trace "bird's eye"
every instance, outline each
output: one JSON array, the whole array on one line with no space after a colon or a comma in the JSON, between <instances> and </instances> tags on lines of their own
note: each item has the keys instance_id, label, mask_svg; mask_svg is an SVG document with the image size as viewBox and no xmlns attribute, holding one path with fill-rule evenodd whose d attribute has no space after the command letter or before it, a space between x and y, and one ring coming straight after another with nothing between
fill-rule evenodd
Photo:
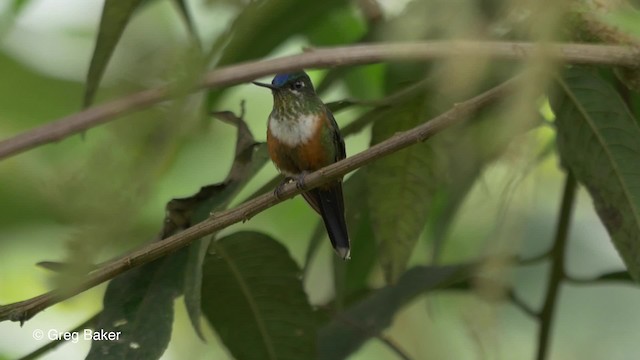
<instances>
[{"instance_id":1,"label":"bird's eye","mask_svg":"<svg viewBox=\"0 0 640 360\"><path fill-rule=\"evenodd\" d=\"M297 81L292 84L292 89L297 90L301 89L305 86L303 81Z\"/></svg>"}]
</instances>

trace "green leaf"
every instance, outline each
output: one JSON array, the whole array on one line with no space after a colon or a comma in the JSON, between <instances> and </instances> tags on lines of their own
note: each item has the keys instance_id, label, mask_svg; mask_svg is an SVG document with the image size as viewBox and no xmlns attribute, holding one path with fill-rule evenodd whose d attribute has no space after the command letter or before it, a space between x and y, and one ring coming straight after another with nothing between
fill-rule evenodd
<instances>
[{"instance_id":1,"label":"green leaf","mask_svg":"<svg viewBox=\"0 0 640 360\"><path fill-rule=\"evenodd\" d=\"M316 23L307 31L307 37L313 46L337 46L342 44L351 43L358 40L366 33L367 29L365 21L355 7L347 3L339 8L337 7L326 16L324 21Z\"/></svg>"},{"instance_id":2,"label":"green leaf","mask_svg":"<svg viewBox=\"0 0 640 360\"><path fill-rule=\"evenodd\" d=\"M321 2L304 2L297 0L262 0L251 2L234 21L227 37L221 37L219 41L227 44L217 65L221 66L263 57L290 37L303 32L325 21L325 17L335 9L348 3L344 0L329 0Z\"/></svg>"},{"instance_id":3,"label":"green leaf","mask_svg":"<svg viewBox=\"0 0 640 360\"><path fill-rule=\"evenodd\" d=\"M111 282L105 295L105 308L100 317L98 329L121 331L120 341L114 342L93 341L89 358L159 358L164 351L170 338L173 315L173 299L184 291L186 306L196 332L202 337L199 324L200 316L200 297L202 264L211 236L196 241L189 247L137 269L128 272ZM265 145L256 142L244 121L227 111L215 114L220 118L235 125L238 129L235 158L231 169L224 182L203 187L195 196L182 199L174 199L167 204L167 214L162 232L162 240L208 218L211 211L225 208L231 200L244 185L265 163L267 158Z\"/></svg>"},{"instance_id":4,"label":"green leaf","mask_svg":"<svg viewBox=\"0 0 640 360\"><path fill-rule=\"evenodd\" d=\"M312 359L315 353L316 332L313 312L303 289L300 270L283 245L268 236L257 232L239 232L214 242L204 262L202 289L202 311L236 360L259 359Z\"/></svg>"},{"instance_id":5,"label":"green leaf","mask_svg":"<svg viewBox=\"0 0 640 360\"><path fill-rule=\"evenodd\" d=\"M72 99L81 94L82 88L78 83L60 80L45 75L32 69L3 52L0 52L0 67L2 71L2 81L0 81L0 109L2 109L3 125L7 131L15 132L46 123L53 118L64 116L77 110L77 100ZM33 106L33 98L37 98L43 106ZM7 171L2 175L9 175L13 172ZM44 204L36 207L46 207Z\"/></svg>"},{"instance_id":6,"label":"green leaf","mask_svg":"<svg viewBox=\"0 0 640 360\"><path fill-rule=\"evenodd\" d=\"M424 227L438 175L437 155L429 142L416 144L406 149L380 159L369 165L367 177L368 203L375 237L379 244L379 259L388 283L394 283L405 269L413 250ZM423 96L418 96L412 100L382 111L381 119L373 124L371 144L377 144L398 132L407 130L424 121L427 116Z\"/></svg>"},{"instance_id":7,"label":"green leaf","mask_svg":"<svg viewBox=\"0 0 640 360\"><path fill-rule=\"evenodd\" d=\"M104 308L95 327L97 331L103 330L107 332L119 332L118 340L110 341L93 341L87 359L158 359L166 349L171 336L174 299L181 294L184 267L187 257L187 250L183 249L178 252L131 270L119 276L110 282L104 297Z\"/></svg>"},{"instance_id":8,"label":"green leaf","mask_svg":"<svg viewBox=\"0 0 640 360\"><path fill-rule=\"evenodd\" d=\"M167 208L167 212L174 218L179 214L185 214L189 225L198 223L206 219L210 212L224 208L237 192L239 184L233 183L228 184L223 182L201 188L197 194L189 198L173 199ZM215 233L192 242L188 249L188 259L184 274L184 302L193 327L200 338L204 340L200 324L201 310L201 296L202 266L206 252L215 234Z\"/></svg>"},{"instance_id":9,"label":"green leaf","mask_svg":"<svg viewBox=\"0 0 640 360\"><path fill-rule=\"evenodd\" d=\"M359 99L381 99L384 95L382 91L384 73L385 69L385 64L371 64L373 65L360 66L350 69L344 73L343 79L351 95Z\"/></svg>"},{"instance_id":10,"label":"green leaf","mask_svg":"<svg viewBox=\"0 0 640 360\"><path fill-rule=\"evenodd\" d=\"M13 2L11 8L14 13L15 14L19 14L26 6L30 1L31 0L13 0Z\"/></svg>"},{"instance_id":11,"label":"green leaf","mask_svg":"<svg viewBox=\"0 0 640 360\"><path fill-rule=\"evenodd\" d=\"M640 280L640 172L637 167L640 162L640 129L624 102L612 86L601 78L597 73L586 68L576 67L568 70L559 81L559 90L557 95L550 100L556 116L557 134L557 143L562 162L588 190L594 202L595 208L632 276L636 281Z\"/></svg>"},{"instance_id":12,"label":"green leaf","mask_svg":"<svg viewBox=\"0 0 640 360\"><path fill-rule=\"evenodd\" d=\"M344 359L359 348L363 343L389 326L394 316L402 307L422 293L447 287L466 279L473 273L474 265L458 265L454 266L426 266L413 268L404 273L395 285L390 285L376 291L357 304L334 317L332 321L319 330L318 351L318 360L331 360Z\"/></svg>"},{"instance_id":13,"label":"green leaf","mask_svg":"<svg viewBox=\"0 0 640 360\"><path fill-rule=\"evenodd\" d=\"M197 240L190 245L189 250L189 259L187 263L185 274L185 286L184 290L185 298L185 305L192 324L196 332L200 338L204 339L200 326L201 308L201 296L202 266L204 258L213 238L215 237L215 233L203 238ZM248 181L265 162L259 160L254 162L251 168L252 173L245 178L204 187L199 192L196 196L203 195L207 199L196 206L196 212L192 217L194 224L202 221L206 219L212 211L218 211L226 209L230 202ZM260 145L258 158L266 158L266 146ZM184 199L174 199L177 200L189 200L190 198Z\"/></svg>"},{"instance_id":14,"label":"green leaf","mask_svg":"<svg viewBox=\"0 0 640 360\"><path fill-rule=\"evenodd\" d=\"M185 0L174 0L175 5L183 21L189 35L195 45L201 50L202 46L200 38L198 34L197 27L190 13L188 5Z\"/></svg>"},{"instance_id":15,"label":"green leaf","mask_svg":"<svg viewBox=\"0 0 640 360\"><path fill-rule=\"evenodd\" d=\"M234 21L229 30L214 43L209 56L219 55L217 66L227 65L264 57L293 36L304 33L309 29L324 21L325 17L335 9L349 3L345 0L307 1L291 0L258 0L249 3ZM216 90L209 92L208 107L212 109L221 92Z\"/></svg>"},{"instance_id":16,"label":"green leaf","mask_svg":"<svg viewBox=\"0 0 640 360\"><path fill-rule=\"evenodd\" d=\"M188 220L189 226L200 222L208 218L211 212L224 210L246 184L263 166L268 158L265 143L260 144L256 142L246 123L240 118L229 112L220 112L218 116L235 125L238 129L234 162L225 180L221 183L204 187L195 195L188 198L172 200L167 209L170 214L182 213ZM185 273L185 305L195 332L203 339L200 323L201 311L201 299L202 265L207 251L215 234L196 240L189 248L189 257Z\"/></svg>"},{"instance_id":17,"label":"green leaf","mask_svg":"<svg viewBox=\"0 0 640 360\"><path fill-rule=\"evenodd\" d=\"M320 83L318 83L316 89L317 93L322 95L337 82L343 82L352 97L361 100L370 100L379 99L385 95L382 93L383 75L386 65L384 64L372 64L361 66L349 66L333 68L328 71ZM348 103L351 101L347 99L338 103Z\"/></svg>"},{"instance_id":18,"label":"green leaf","mask_svg":"<svg viewBox=\"0 0 640 360\"><path fill-rule=\"evenodd\" d=\"M602 283L603 282L626 282L633 283L634 281L630 276L629 272L625 271L617 271L619 272L614 272L602 274L598 276L594 280Z\"/></svg>"},{"instance_id":19,"label":"green leaf","mask_svg":"<svg viewBox=\"0 0 640 360\"><path fill-rule=\"evenodd\" d=\"M130 0L126 1L118 0L105 0L99 28L99 30L86 81L86 86L84 98L84 106L87 107L91 105L94 99L97 90L108 63L119 40L134 11L138 8L142 0Z\"/></svg>"}]
</instances>

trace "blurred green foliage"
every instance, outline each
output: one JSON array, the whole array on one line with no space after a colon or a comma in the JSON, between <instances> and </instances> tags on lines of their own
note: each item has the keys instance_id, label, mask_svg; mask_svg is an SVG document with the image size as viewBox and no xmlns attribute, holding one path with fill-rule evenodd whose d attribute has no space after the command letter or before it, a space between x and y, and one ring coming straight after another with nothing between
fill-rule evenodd
<instances>
[{"instance_id":1,"label":"blurred green foliage","mask_svg":"<svg viewBox=\"0 0 640 360\"><path fill-rule=\"evenodd\" d=\"M345 358L357 359L426 358L525 358L536 352L538 318L527 315L527 308L539 309L544 298L549 256L525 263L551 249L564 173L568 167L588 191L580 191L571 225L565 283L552 332L551 359L628 359L639 352L636 304L640 293L623 269L637 277L638 224L629 220L640 204L634 193L639 181L635 173L639 94L624 87L635 74L631 71L617 80L612 69L569 70L572 77L559 83L554 74L567 70L545 59L509 65L482 57L463 59L451 57L427 63L391 63L333 68L309 73L325 102L349 99L336 114L351 155L421 123L458 103L516 74L525 73L526 82L503 101L431 139L366 166L345 178L346 215L353 244L352 261L335 260L317 216L299 199L286 202L197 243L193 247L125 273L106 286L97 287L34 317L21 328L7 321L0 323L0 358L22 356L49 342L32 338L34 329L69 329L102 310L96 328L126 328L122 343L68 342L48 354L52 358L78 358L90 351L91 358L121 358L191 357L252 359ZM264 141L271 98L261 90L244 85L190 95L184 93L210 68L303 51L307 47L390 41L472 39L543 41L573 38L564 17L592 21L580 0L569 1L565 10L546 1L456 0L359 1L229 0L150 1L14 0L0 5L0 137L4 139L80 110L83 104L100 103L163 84L174 86L176 98L87 131L0 162L0 304L14 303L78 280L89 267L203 220L210 213L244 201L277 175L273 166L264 164L264 147L252 143ZM590 40L626 43L640 32L639 23L631 21L637 12L615 12L593 17L624 33L624 42L590 28ZM224 109L242 116L247 128L240 131L209 116ZM33 265L45 259L63 263L65 271L53 274ZM205 326L196 330L208 343L201 343L191 326L200 322L201 307ZM610 115L624 113L625 123L612 128ZM622 187L608 176L623 168ZM575 281L601 276L606 283ZM237 152L244 138L249 154ZM546 101L551 94L555 120ZM162 233L171 222L174 231Z\"/></svg>"}]
</instances>

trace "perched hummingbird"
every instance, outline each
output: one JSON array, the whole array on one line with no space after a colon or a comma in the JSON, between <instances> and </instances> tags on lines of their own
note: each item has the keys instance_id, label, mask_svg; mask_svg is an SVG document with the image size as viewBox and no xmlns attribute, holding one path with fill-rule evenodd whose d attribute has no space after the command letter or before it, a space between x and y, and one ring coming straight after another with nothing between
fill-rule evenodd
<instances>
[{"instance_id":1,"label":"perched hummingbird","mask_svg":"<svg viewBox=\"0 0 640 360\"><path fill-rule=\"evenodd\" d=\"M274 105L268 120L267 141L270 157L278 169L288 177L285 181L296 179L300 187L303 176L346 157L344 142L334 117L330 111L317 95L309 77L305 72L276 74L271 84L252 82L256 85L271 89L274 100ZM301 194L313 209L321 215L333 247L339 256L344 259L350 259L350 246L344 214L344 206L341 179L308 191ZM280 185L276 190L276 196L279 191Z\"/></svg>"}]
</instances>

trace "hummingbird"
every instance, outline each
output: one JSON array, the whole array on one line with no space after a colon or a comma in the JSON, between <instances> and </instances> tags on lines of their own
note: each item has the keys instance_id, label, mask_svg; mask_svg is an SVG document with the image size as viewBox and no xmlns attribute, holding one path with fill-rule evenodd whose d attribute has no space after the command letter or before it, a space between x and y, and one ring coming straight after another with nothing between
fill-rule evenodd
<instances>
[{"instance_id":1,"label":"hummingbird","mask_svg":"<svg viewBox=\"0 0 640 360\"><path fill-rule=\"evenodd\" d=\"M302 71L297 72L276 74L270 84L257 82L253 84L271 89L274 101L273 108L268 118L267 135L268 151L273 162L280 172L286 176L285 181L274 190L277 197L283 184L295 179L299 188L304 188L303 177L309 173L346 158L345 145L334 116L318 96L308 75ZM345 220L342 181L341 179L302 193L305 200L322 218L333 248L344 261L350 258L350 243Z\"/></svg>"}]
</instances>

